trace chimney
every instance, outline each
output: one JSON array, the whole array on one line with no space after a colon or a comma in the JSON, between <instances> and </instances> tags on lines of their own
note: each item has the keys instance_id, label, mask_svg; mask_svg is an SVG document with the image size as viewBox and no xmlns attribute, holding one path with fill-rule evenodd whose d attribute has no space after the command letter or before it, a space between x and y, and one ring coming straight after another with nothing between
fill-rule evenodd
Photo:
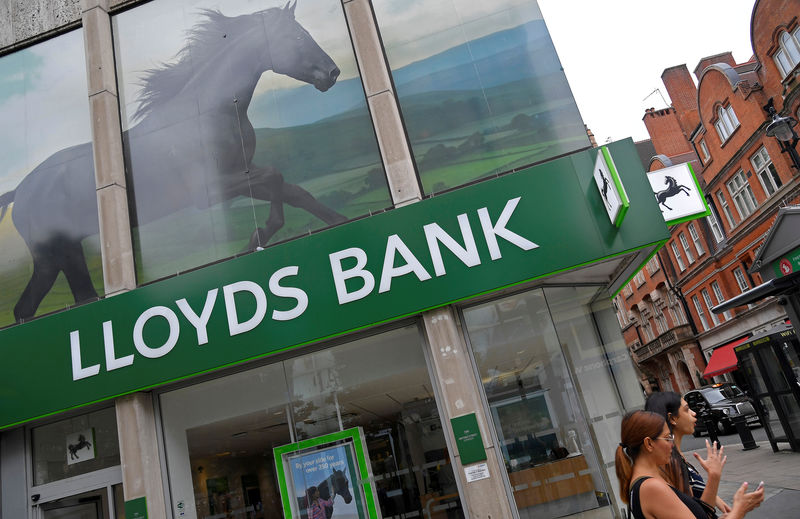
<instances>
[{"instance_id":1,"label":"chimney","mask_svg":"<svg viewBox=\"0 0 800 519\"><path fill-rule=\"evenodd\" d=\"M665 69L661 77L678 117L678 121L684 134L687 138L697 126L699 123L699 115L697 107L697 89L693 80L685 64L683 64Z\"/></svg>"}]
</instances>

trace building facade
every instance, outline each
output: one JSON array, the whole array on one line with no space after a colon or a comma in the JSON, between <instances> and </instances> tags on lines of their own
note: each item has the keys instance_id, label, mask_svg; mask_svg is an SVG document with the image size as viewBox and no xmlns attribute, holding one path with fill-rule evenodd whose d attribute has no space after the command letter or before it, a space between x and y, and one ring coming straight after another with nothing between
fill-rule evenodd
<instances>
[{"instance_id":1,"label":"building facade","mask_svg":"<svg viewBox=\"0 0 800 519\"><path fill-rule=\"evenodd\" d=\"M761 283L760 276L752 271L753 261L780 207L798 204L800 164L792 151L798 140L783 143L766 131L775 113L797 119L798 102L797 67L800 56L796 28L800 2L756 1L751 20L752 59L737 65L730 52L703 58L694 70L696 85L685 65L665 69L662 79L672 101L672 106L661 110L648 110L643 118L657 151L650 164L650 171L685 162L691 163L707 199L711 214L703 219L671 226L671 238L659 255L677 296L688 313L688 323L670 328L670 334L683 328L687 343L699 346L702 356L693 347L688 355L696 362L689 379L676 374L671 389L682 392L693 384L736 379L736 357L729 354L738 342L784 322L787 315L776 299L770 298L749 306L715 314L711 308ZM668 355L656 365L639 364L645 374L666 380L659 370L676 369ZM650 352L663 346L659 339L643 345L628 340L634 351ZM651 326L652 316L643 316L638 326ZM620 308L633 308L619 300Z\"/></svg>"},{"instance_id":2,"label":"building facade","mask_svg":"<svg viewBox=\"0 0 800 519\"><path fill-rule=\"evenodd\" d=\"M321 513L355 517L621 517L613 463L621 417L644 401L610 298L669 236L631 140L593 150L536 2L503 1L485 10L471 3L312 0L277 4L267 1L67 0L59 2L6 2L0 13L0 108L4 169L0 174L0 356L0 508L3 518L99 517L214 518L306 517ZM608 193L592 176L601 163L626 192L628 210L611 219Z\"/></svg>"}]
</instances>

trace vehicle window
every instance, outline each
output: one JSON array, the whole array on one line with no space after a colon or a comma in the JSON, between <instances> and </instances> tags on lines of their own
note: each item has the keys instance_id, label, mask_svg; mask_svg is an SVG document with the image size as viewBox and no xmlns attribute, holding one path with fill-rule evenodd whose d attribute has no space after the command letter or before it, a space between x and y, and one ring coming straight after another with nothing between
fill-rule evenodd
<instances>
[{"instance_id":1,"label":"vehicle window","mask_svg":"<svg viewBox=\"0 0 800 519\"><path fill-rule=\"evenodd\" d=\"M737 397L744 396L744 393L735 385L728 386L724 386L719 388L723 395L727 398L733 398Z\"/></svg>"},{"instance_id":2,"label":"vehicle window","mask_svg":"<svg viewBox=\"0 0 800 519\"><path fill-rule=\"evenodd\" d=\"M725 399L730 398L724 394L720 389L717 388L706 391L704 395L710 404L714 404Z\"/></svg>"}]
</instances>

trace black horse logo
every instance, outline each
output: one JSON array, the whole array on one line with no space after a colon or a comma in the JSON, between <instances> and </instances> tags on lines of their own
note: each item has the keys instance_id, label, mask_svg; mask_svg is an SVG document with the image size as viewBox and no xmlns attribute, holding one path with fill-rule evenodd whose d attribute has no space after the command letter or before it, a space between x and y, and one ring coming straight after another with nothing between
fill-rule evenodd
<instances>
[{"instance_id":1,"label":"black horse logo","mask_svg":"<svg viewBox=\"0 0 800 519\"><path fill-rule=\"evenodd\" d=\"M663 205L668 211L673 209L666 204L666 199L674 196L682 192L683 192L688 196L690 196L690 190L685 186L678 184L674 178L670 176L665 176L665 183L668 187L665 189L656 193L654 193L659 205Z\"/></svg>"},{"instance_id":2,"label":"black horse logo","mask_svg":"<svg viewBox=\"0 0 800 519\"><path fill-rule=\"evenodd\" d=\"M79 459L77 452L85 448L91 449L92 445L88 440L86 440L85 436L81 434L78 438L78 442L75 444L68 444L68 449L70 456L70 460L75 460Z\"/></svg>"},{"instance_id":3,"label":"black horse logo","mask_svg":"<svg viewBox=\"0 0 800 519\"><path fill-rule=\"evenodd\" d=\"M608 191L610 183L604 174L603 169L598 169L599 174L602 181L601 192L602 197L606 206L608 210L611 210L611 204L608 198Z\"/></svg>"},{"instance_id":4,"label":"black horse logo","mask_svg":"<svg viewBox=\"0 0 800 519\"><path fill-rule=\"evenodd\" d=\"M240 197L270 202L269 215L263 227L256 228L249 239L248 250L266 245L284 223L284 204L304 209L328 225L344 222L346 218L323 204L298 185L286 182L277 168L253 164L257 136L246 112L260 77L268 71L294 78L325 92L336 83L341 70L295 18L295 5L290 2L282 8L273 8L230 18L217 11L203 10L204 21L194 27L175 62L147 71L142 81L143 88L135 116L138 123L123 134L127 165L134 171L135 200L131 200L132 226L137 227L190 207L202 209ZM13 202L12 220L34 259L31 277L14 308L17 322L32 317L62 271L76 302L88 301L99 297L91 281L81 241L99 233L96 187L91 142L58 151L32 170L15 189L0 196L0 220Z\"/></svg>"}]
</instances>

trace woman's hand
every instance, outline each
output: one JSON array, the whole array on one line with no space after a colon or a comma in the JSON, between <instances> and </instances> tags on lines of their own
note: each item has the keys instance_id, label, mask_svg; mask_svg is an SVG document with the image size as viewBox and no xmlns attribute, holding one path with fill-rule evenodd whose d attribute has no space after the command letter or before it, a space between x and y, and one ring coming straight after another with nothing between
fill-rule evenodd
<instances>
[{"instance_id":1,"label":"woman's hand","mask_svg":"<svg viewBox=\"0 0 800 519\"><path fill-rule=\"evenodd\" d=\"M717 480L721 477L722 470L726 462L727 457L723 453L725 447L719 446L718 442L711 443L706 439L707 456L704 460L698 453L693 453L698 462L707 473L710 480L713 478Z\"/></svg>"},{"instance_id":2,"label":"woman's hand","mask_svg":"<svg viewBox=\"0 0 800 519\"><path fill-rule=\"evenodd\" d=\"M764 501L764 491L763 487L753 492L746 492L749 484L745 481L736 492L733 497L733 507L731 511L731 515L735 514L740 517L757 507ZM742 515L736 514L737 512Z\"/></svg>"}]
</instances>

